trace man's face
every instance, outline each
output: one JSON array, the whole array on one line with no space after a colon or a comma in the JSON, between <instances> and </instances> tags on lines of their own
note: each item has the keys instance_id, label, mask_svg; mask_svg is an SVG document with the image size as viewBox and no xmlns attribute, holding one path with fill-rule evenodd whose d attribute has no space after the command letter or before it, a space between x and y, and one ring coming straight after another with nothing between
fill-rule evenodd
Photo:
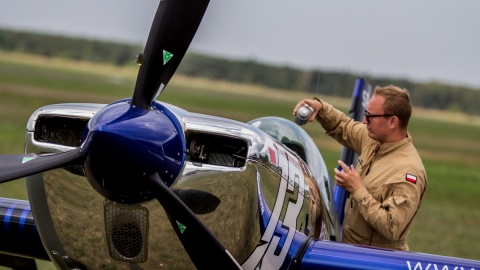
<instances>
[{"instance_id":1,"label":"man's face","mask_svg":"<svg viewBox=\"0 0 480 270\"><path fill-rule=\"evenodd\" d=\"M383 108L384 101L384 97L380 95L374 95L371 99L367 107L366 113L366 117L364 117L363 122L367 127L369 137L382 143L386 142L390 134L390 118L392 117L386 116L379 116L381 115L385 115L385 112ZM367 117L369 114L372 117Z\"/></svg>"}]
</instances>

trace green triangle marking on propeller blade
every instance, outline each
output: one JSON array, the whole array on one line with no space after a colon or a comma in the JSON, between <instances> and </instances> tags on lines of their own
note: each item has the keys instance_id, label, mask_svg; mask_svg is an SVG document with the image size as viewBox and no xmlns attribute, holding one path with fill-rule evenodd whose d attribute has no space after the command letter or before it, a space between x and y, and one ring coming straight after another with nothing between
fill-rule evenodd
<instances>
[{"instance_id":1,"label":"green triangle marking on propeller blade","mask_svg":"<svg viewBox=\"0 0 480 270\"><path fill-rule=\"evenodd\" d=\"M165 50L163 50L163 64L165 65L173 56L173 54Z\"/></svg>"},{"instance_id":2,"label":"green triangle marking on propeller blade","mask_svg":"<svg viewBox=\"0 0 480 270\"><path fill-rule=\"evenodd\" d=\"M24 157L22 161L22 164L30 161L36 158L34 157Z\"/></svg>"},{"instance_id":3,"label":"green triangle marking on propeller blade","mask_svg":"<svg viewBox=\"0 0 480 270\"><path fill-rule=\"evenodd\" d=\"M186 226L185 226L179 222L177 220L176 222L178 227L181 233L183 234L186 229Z\"/></svg>"}]
</instances>

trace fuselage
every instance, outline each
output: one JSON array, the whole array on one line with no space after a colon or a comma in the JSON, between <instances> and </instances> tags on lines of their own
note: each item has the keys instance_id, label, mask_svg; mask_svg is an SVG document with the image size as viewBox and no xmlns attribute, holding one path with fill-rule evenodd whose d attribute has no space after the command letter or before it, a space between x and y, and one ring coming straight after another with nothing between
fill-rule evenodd
<instances>
[{"instance_id":1,"label":"fuselage","mask_svg":"<svg viewBox=\"0 0 480 270\"><path fill-rule=\"evenodd\" d=\"M287 120L276 118L262 118L247 124L222 118L191 113L170 105L155 102L153 110L141 112L129 105L127 99L108 106L88 104L53 105L39 109L32 116L27 127L26 152L42 153L67 151L92 141L88 146L89 156L84 165L52 170L39 175L28 177L28 192L39 230L52 261L59 267L75 263L90 268L109 265L121 268L134 264L146 269L155 269L160 265L169 268L193 268L192 264L173 231L161 206L142 188L141 175L133 172L138 166L143 171L158 170L165 181L208 227L246 270L259 267L276 269L285 268L294 263L295 258L309 238L335 239L336 229L334 219L331 215L330 182L326 168L316 148L306 147L314 144L304 131ZM87 130L73 130L79 120L88 123ZM59 133L80 137L56 141ZM65 141L78 141L78 145L66 145ZM68 132L57 127L73 127ZM278 138L272 137L260 129L266 130Z\"/></svg>"}]
</instances>

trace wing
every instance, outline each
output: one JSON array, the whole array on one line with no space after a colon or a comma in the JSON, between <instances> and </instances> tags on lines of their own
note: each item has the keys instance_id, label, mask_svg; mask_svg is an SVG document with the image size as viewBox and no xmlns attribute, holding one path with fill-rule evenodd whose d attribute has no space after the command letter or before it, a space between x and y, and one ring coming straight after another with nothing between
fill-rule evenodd
<instances>
[{"instance_id":1,"label":"wing","mask_svg":"<svg viewBox=\"0 0 480 270\"><path fill-rule=\"evenodd\" d=\"M344 243L321 241L312 241L305 251L304 255L298 269L346 269L350 270L357 269L391 269L395 270L406 269L410 270L415 269L479 269L480 262L476 261L435 255L394 250L375 248L365 246L342 244Z\"/></svg>"},{"instance_id":2,"label":"wing","mask_svg":"<svg viewBox=\"0 0 480 270\"><path fill-rule=\"evenodd\" d=\"M2 226L0 229L0 265L2 265L14 268L27 265L35 265L34 259L49 260L49 258L40 239L33 217L29 201L0 198L0 219Z\"/></svg>"}]
</instances>

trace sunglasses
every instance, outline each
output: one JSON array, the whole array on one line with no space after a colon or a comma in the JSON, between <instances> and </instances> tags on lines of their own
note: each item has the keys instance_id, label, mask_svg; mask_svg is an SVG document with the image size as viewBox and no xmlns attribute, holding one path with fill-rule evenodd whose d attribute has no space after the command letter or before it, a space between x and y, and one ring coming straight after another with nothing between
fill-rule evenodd
<instances>
[{"instance_id":1,"label":"sunglasses","mask_svg":"<svg viewBox=\"0 0 480 270\"><path fill-rule=\"evenodd\" d=\"M370 124L370 118L381 117L390 117L395 115L391 114L369 114L366 109L364 112L364 115L368 124Z\"/></svg>"}]
</instances>

